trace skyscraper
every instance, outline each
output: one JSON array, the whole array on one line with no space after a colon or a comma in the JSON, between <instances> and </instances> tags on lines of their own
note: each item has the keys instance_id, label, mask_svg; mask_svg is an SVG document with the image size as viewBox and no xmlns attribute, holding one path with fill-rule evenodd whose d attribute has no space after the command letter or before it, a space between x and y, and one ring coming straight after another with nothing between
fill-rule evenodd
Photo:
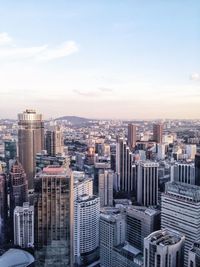
<instances>
[{"instance_id":1,"label":"skyscraper","mask_svg":"<svg viewBox=\"0 0 200 267\"><path fill-rule=\"evenodd\" d=\"M10 175L10 214L11 218L13 217L13 213L16 206L23 206L23 203L28 201L28 184L26 175L23 168L21 164L17 159L12 166L11 168Z\"/></svg>"},{"instance_id":2,"label":"skyscraper","mask_svg":"<svg viewBox=\"0 0 200 267\"><path fill-rule=\"evenodd\" d=\"M124 244L125 240L126 232L125 216L122 214L118 212L112 212L116 210L114 209L110 211L111 210L106 210L102 212L100 216L100 234L99 232L100 238L100 261L101 265L105 267L109 267L113 266L113 249L114 247L119 245Z\"/></svg>"},{"instance_id":3,"label":"skyscraper","mask_svg":"<svg viewBox=\"0 0 200 267\"><path fill-rule=\"evenodd\" d=\"M195 183L196 185L200 185L200 155L198 152L195 156Z\"/></svg>"},{"instance_id":4,"label":"skyscraper","mask_svg":"<svg viewBox=\"0 0 200 267\"><path fill-rule=\"evenodd\" d=\"M99 225L100 205L100 201L99 197L95 196L91 196L84 194L86 195L79 196L75 203L74 215L75 219L76 228L75 237L75 249L76 247L75 256L75 261L78 266L86 266L93 262L99 258Z\"/></svg>"},{"instance_id":5,"label":"skyscraper","mask_svg":"<svg viewBox=\"0 0 200 267\"><path fill-rule=\"evenodd\" d=\"M136 138L137 140L136 135L136 125L132 124L128 124L128 145L131 149L135 148L136 142Z\"/></svg>"},{"instance_id":6,"label":"skyscraper","mask_svg":"<svg viewBox=\"0 0 200 267\"><path fill-rule=\"evenodd\" d=\"M175 181L184 183L191 184L195 185L195 168L194 163L189 163L183 162L185 163L179 162L178 162L171 166L171 181Z\"/></svg>"},{"instance_id":7,"label":"skyscraper","mask_svg":"<svg viewBox=\"0 0 200 267\"><path fill-rule=\"evenodd\" d=\"M162 143L163 133L163 124L159 123L157 124L153 124L153 140L157 143L161 144Z\"/></svg>"},{"instance_id":8,"label":"skyscraper","mask_svg":"<svg viewBox=\"0 0 200 267\"><path fill-rule=\"evenodd\" d=\"M100 204L101 207L108 206L112 206L113 204L113 186L114 176L114 172L110 170L99 170L99 187L98 185L99 190Z\"/></svg>"},{"instance_id":9,"label":"skyscraper","mask_svg":"<svg viewBox=\"0 0 200 267\"><path fill-rule=\"evenodd\" d=\"M5 158L7 165L7 171L9 171L10 164L9 163L10 160L14 160L16 158L17 154L17 148L16 141L14 140L6 140L4 143L5 154Z\"/></svg>"},{"instance_id":10,"label":"skyscraper","mask_svg":"<svg viewBox=\"0 0 200 267\"><path fill-rule=\"evenodd\" d=\"M199 267L200 265L200 241L198 240L196 241L195 241L193 245L189 251L188 262L188 267Z\"/></svg>"},{"instance_id":11,"label":"skyscraper","mask_svg":"<svg viewBox=\"0 0 200 267\"><path fill-rule=\"evenodd\" d=\"M4 242L6 237L7 229L7 207L7 190L6 175L2 173L1 175L0 173L0 244L1 246Z\"/></svg>"},{"instance_id":12,"label":"skyscraper","mask_svg":"<svg viewBox=\"0 0 200 267\"><path fill-rule=\"evenodd\" d=\"M200 190L199 186L185 184L178 182L168 182L165 186L165 193L162 194L161 209L161 228L167 228L172 229L181 233L185 236L184 262L184 266L187 267L188 263L188 253L192 246L193 242L200 239Z\"/></svg>"},{"instance_id":13,"label":"skyscraper","mask_svg":"<svg viewBox=\"0 0 200 267\"><path fill-rule=\"evenodd\" d=\"M143 246L144 238L148 236L151 233L155 231L160 229L160 211L155 209L138 206L132 206L126 210L126 214L127 240L131 245L135 247L141 251L143 251Z\"/></svg>"},{"instance_id":14,"label":"skyscraper","mask_svg":"<svg viewBox=\"0 0 200 267\"><path fill-rule=\"evenodd\" d=\"M57 166L49 166L44 168L42 172L38 173L35 178L35 237L36 259L43 266L58 266L56 267L65 266L73 267L73 194L73 178L72 174L62 167Z\"/></svg>"},{"instance_id":15,"label":"skyscraper","mask_svg":"<svg viewBox=\"0 0 200 267\"><path fill-rule=\"evenodd\" d=\"M137 176L137 202L142 205L144 206L148 206L157 205L158 203L158 170L159 164L155 162L147 161L141 161L137 167L138 167Z\"/></svg>"},{"instance_id":16,"label":"skyscraper","mask_svg":"<svg viewBox=\"0 0 200 267\"><path fill-rule=\"evenodd\" d=\"M20 114L18 114L18 127L19 125L18 134L19 157L19 161L21 162L24 169L26 173L28 180L28 187L29 189L33 189L33 182L35 171L35 159L36 153L39 153L44 147L44 125L42 120L42 116L41 114L37 114L34 110L26 110L26 111Z\"/></svg>"},{"instance_id":17,"label":"skyscraper","mask_svg":"<svg viewBox=\"0 0 200 267\"><path fill-rule=\"evenodd\" d=\"M17 245L18 245L23 248L33 247L34 245L34 206L29 206L29 204L28 202L24 202L22 207L20 206L16 206L14 212L14 244Z\"/></svg>"},{"instance_id":18,"label":"skyscraper","mask_svg":"<svg viewBox=\"0 0 200 267\"><path fill-rule=\"evenodd\" d=\"M182 267L183 265L183 261L184 243L185 237L181 234L178 232L171 230L165 229L163 229L152 233L147 237L144 240L144 266L147 267L153 267L158 266L167 267L171 266L172 267Z\"/></svg>"},{"instance_id":19,"label":"skyscraper","mask_svg":"<svg viewBox=\"0 0 200 267\"><path fill-rule=\"evenodd\" d=\"M62 137L62 133L59 127L57 126L53 126L55 127L51 127L51 129L47 130L45 136L45 148L47 151L48 155L53 156L57 155L58 154L62 154L63 152L63 146L62 141L63 143Z\"/></svg>"},{"instance_id":20,"label":"skyscraper","mask_svg":"<svg viewBox=\"0 0 200 267\"><path fill-rule=\"evenodd\" d=\"M133 163L133 155L123 138L120 138L117 143L116 148L116 172L118 177L118 181L116 186L118 191L124 192L127 194L129 194L136 191L136 182L137 184L136 177L136 171L135 166Z\"/></svg>"}]
</instances>

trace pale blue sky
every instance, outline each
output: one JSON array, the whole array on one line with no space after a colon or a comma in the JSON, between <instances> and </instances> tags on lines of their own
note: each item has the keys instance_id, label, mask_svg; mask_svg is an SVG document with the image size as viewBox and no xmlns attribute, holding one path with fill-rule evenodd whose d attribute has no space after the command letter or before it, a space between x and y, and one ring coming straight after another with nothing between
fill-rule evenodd
<instances>
[{"instance_id":1,"label":"pale blue sky","mask_svg":"<svg viewBox=\"0 0 200 267\"><path fill-rule=\"evenodd\" d=\"M58 0L0 1L0 87L1 99L0 112L2 117L15 117L17 113L28 107L35 108L44 114L45 118L63 115L76 115L89 117L138 119L147 118L200 118L200 15L200 0L194 0L89 0Z\"/></svg>"}]
</instances>

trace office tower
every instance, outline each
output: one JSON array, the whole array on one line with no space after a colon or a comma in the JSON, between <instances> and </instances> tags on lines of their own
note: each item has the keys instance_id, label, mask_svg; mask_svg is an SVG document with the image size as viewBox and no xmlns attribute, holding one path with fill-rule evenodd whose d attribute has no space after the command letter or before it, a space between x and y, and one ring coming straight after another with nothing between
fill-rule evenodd
<instances>
[{"instance_id":1,"label":"office tower","mask_svg":"<svg viewBox=\"0 0 200 267\"><path fill-rule=\"evenodd\" d=\"M0 245L1 245L5 242L7 230L7 213L8 209L7 202L7 190L6 175L2 173L0 175Z\"/></svg>"},{"instance_id":2,"label":"office tower","mask_svg":"<svg viewBox=\"0 0 200 267\"><path fill-rule=\"evenodd\" d=\"M56 126L52 127L50 128L52 129L47 130L45 136L45 149L46 149L49 156L56 156L58 154L62 154L63 152L63 144L62 133L60 129L60 127Z\"/></svg>"},{"instance_id":3,"label":"office tower","mask_svg":"<svg viewBox=\"0 0 200 267\"><path fill-rule=\"evenodd\" d=\"M189 251L188 260L188 267L199 267L200 265L200 241L198 240L199 241L195 241L192 247Z\"/></svg>"},{"instance_id":4,"label":"office tower","mask_svg":"<svg viewBox=\"0 0 200 267\"><path fill-rule=\"evenodd\" d=\"M152 233L147 237L144 240L144 266L147 267L153 267L158 266L167 267L171 266L172 267L181 267L183 266L184 250L184 243L185 237L181 234L178 232L171 230L167 229L163 229Z\"/></svg>"},{"instance_id":5,"label":"office tower","mask_svg":"<svg viewBox=\"0 0 200 267\"><path fill-rule=\"evenodd\" d=\"M120 138L117 143L116 148L116 171L118 178L117 187L118 191L127 193L127 195L129 195L135 193L137 181L136 180L136 171L135 166L133 163L133 155L131 152L124 139Z\"/></svg>"},{"instance_id":6,"label":"office tower","mask_svg":"<svg viewBox=\"0 0 200 267\"><path fill-rule=\"evenodd\" d=\"M200 153L197 153L195 156L195 183L196 185L200 185Z\"/></svg>"},{"instance_id":7,"label":"office tower","mask_svg":"<svg viewBox=\"0 0 200 267\"><path fill-rule=\"evenodd\" d=\"M21 163L24 169L28 179L28 187L29 189L33 189L33 182L35 171L35 159L36 153L37 153L41 152L44 148L44 125L42 120L42 116L41 114L37 114L34 110L26 110L26 111L20 114L18 114L18 127L19 125L18 134L18 140L19 156L19 160Z\"/></svg>"},{"instance_id":8,"label":"office tower","mask_svg":"<svg viewBox=\"0 0 200 267\"><path fill-rule=\"evenodd\" d=\"M90 264L99 258L99 225L100 205L100 201L99 197L86 195L81 195L83 196L79 196L75 203L74 215L76 227L75 235L75 263L79 266L86 266Z\"/></svg>"},{"instance_id":9,"label":"office tower","mask_svg":"<svg viewBox=\"0 0 200 267\"><path fill-rule=\"evenodd\" d=\"M9 173L9 164L10 160L14 160L16 158L17 154L17 150L16 141L14 140L6 140L4 143L5 156L5 160L7 165L7 170Z\"/></svg>"},{"instance_id":10,"label":"office tower","mask_svg":"<svg viewBox=\"0 0 200 267\"><path fill-rule=\"evenodd\" d=\"M15 161L11 168L10 175L10 211L11 221L13 217L13 213L16 206L23 206L23 203L28 201L28 183L26 175L23 168L21 164L18 160L15 160ZM13 226L13 222L12 220L12 224Z\"/></svg>"},{"instance_id":11,"label":"office tower","mask_svg":"<svg viewBox=\"0 0 200 267\"><path fill-rule=\"evenodd\" d=\"M153 124L153 140L157 143L161 144L162 143L163 133L163 124L159 123L157 124Z\"/></svg>"},{"instance_id":12,"label":"office tower","mask_svg":"<svg viewBox=\"0 0 200 267\"><path fill-rule=\"evenodd\" d=\"M194 144L187 144L186 146L186 150L187 158L191 160L194 160L195 158L195 157L197 150L197 146Z\"/></svg>"},{"instance_id":13,"label":"office tower","mask_svg":"<svg viewBox=\"0 0 200 267\"><path fill-rule=\"evenodd\" d=\"M35 253L37 262L43 266L58 266L56 267L65 266L73 266L73 177L71 173L62 167L56 166L49 166L44 168L42 172L38 173L35 178L35 205L34 209L35 219L35 246L36 250Z\"/></svg>"},{"instance_id":14,"label":"office tower","mask_svg":"<svg viewBox=\"0 0 200 267\"><path fill-rule=\"evenodd\" d=\"M102 170L102 171L105 170L109 170L111 166L110 163L106 162L95 162L94 169L94 184L93 182L94 193L96 196L99 192L99 171Z\"/></svg>"},{"instance_id":15,"label":"office tower","mask_svg":"<svg viewBox=\"0 0 200 267\"><path fill-rule=\"evenodd\" d=\"M137 138L136 137L136 125L132 124L128 124L128 145L131 149L135 148Z\"/></svg>"},{"instance_id":16,"label":"office tower","mask_svg":"<svg viewBox=\"0 0 200 267\"><path fill-rule=\"evenodd\" d=\"M34 245L34 206L29 206L29 202L25 202L24 201L23 206L16 206L14 210L14 244L19 246L23 248L33 247Z\"/></svg>"},{"instance_id":17,"label":"office tower","mask_svg":"<svg viewBox=\"0 0 200 267\"><path fill-rule=\"evenodd\" d=\"M137 180L137 201L140 205L144 206L148 206L157 205L158 203L158 170L159 164L154 162L148 161L142 161L138 163Z\"/></svg>"},{"instance_id":18,"label":"office tower","mask_svg":"<svg viewBox=\"0 0 200 267\"><path fill-rule=\"evenodd\" d=\"M178 162L171 166L171 181L175 181L184 183L188 184L192 184L195 185L195 168L194 163L186 163Z\"/></svg>"},{"instance_id":19,"label":"office tower","mask_svg":"<svg viewBox=\"0 0 200 267\"><path fill-rule=\"evenodd\" d=\"M177 231L185 235L185 248L184 253L185 257L184 262L184 266L186 267L188 263L188 253L192 246L194 241L200 239L200 187L194 185L190 185L177 182L168 182L165 186L165 193L162 194L161 209L161 228L169 228Z\"/></svg>"},{"instance_id":20,"label":"office tower","mask_svg":"<svg viewBox=\"0 0 200 267\"><path fill-rule=\"evenodd\" d=\"M119 245L124 244L125 240L126 230L125 216L117 211L116 213L114 209L110 210L106 209L100 215L100 230L99 234L100 240L100 262L101 266L108 267L112 267L113 265L113 249L114 247Z\"/></svg>"},{"instance_id":21,"label":"office tower","mask_svg":"<svg viewBox=\"0 0 200 267\"><path fill-rule=\"evenodd\" d=\"M76 157L76 167L78 171L82 171L84 169L85 155L84 153L77 152L75 153Z\"/></svg>"},{"instance_id":22,"label":"office tower","mask_svg":"<svg viewBox=\"0 0 200 267\"><path fill-rule=\"evenodd\" d=\"M114 176L114 172L110 170L99 170L99 189L100 205L101 207L108 206L113 206L113 186Z\"/></svg>"},{"instance_id":23,"label":"office tower","mask_svg":"<svg viewBox=\"0 0 200 267\"><path fill-rule=\"evenodd\" d=\"M126 212L126 224L127 230L126 239L130 244L131 245L143 252L143 244L144 238L148 236L151 233L155 231L160 229L160 211L155 209L137 206L131 206L133 207L127 209Z\"/></svg>"}]
</instances>

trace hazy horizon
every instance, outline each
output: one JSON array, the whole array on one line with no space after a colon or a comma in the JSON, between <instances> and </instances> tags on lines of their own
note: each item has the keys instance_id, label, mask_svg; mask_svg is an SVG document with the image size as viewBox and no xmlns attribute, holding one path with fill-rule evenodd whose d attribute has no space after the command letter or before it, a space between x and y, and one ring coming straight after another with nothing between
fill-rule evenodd
<instances>
[{"instance_id":1,"label":"hazy horizon","mask_svg":"<svg viewBox=\"0 0 200 267\"><path fill-rule=\"evenodd\" d=\"M0 47L1 103L0 110L1 118L9 118L16 119L18 113L22 112L27 108L33 108L44 115L45 119L68 115L92 118L138 120L159 118L180 119L200 119L200 55L199 51L200 43L199 27L200 23L200 2L196 0L187 2L178 0L170 1L152 0L136 1L132 0L86 1L60 1L45 0L37 3L33 0L27 1L20 0L15 2L8 0L0 5Z\"/></svg>"}]
</instances>

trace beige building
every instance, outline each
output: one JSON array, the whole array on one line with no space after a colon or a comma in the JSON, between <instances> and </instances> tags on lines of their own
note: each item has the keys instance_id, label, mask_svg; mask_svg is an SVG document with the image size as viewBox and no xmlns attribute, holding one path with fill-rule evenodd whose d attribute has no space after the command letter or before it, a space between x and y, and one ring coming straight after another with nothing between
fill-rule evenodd
<instances>
[{"instance_id":1,"label":"beige building","mask_svg":"<svg viewBox=\"0 0 200 267\"><path fill-rule=\"evenodd\" d=\"M37 114L36 111L32 110L27 110L22 113L18 115L18 127L19 125L18 134L19 159L24 169L28 179L28 187L29 189L33 189L33 182L35 171L35 159L36 153L42 152L40 151L44 149L44 124L42 120L42 116L41 114Z\"/></svg>"}]
</instances>

